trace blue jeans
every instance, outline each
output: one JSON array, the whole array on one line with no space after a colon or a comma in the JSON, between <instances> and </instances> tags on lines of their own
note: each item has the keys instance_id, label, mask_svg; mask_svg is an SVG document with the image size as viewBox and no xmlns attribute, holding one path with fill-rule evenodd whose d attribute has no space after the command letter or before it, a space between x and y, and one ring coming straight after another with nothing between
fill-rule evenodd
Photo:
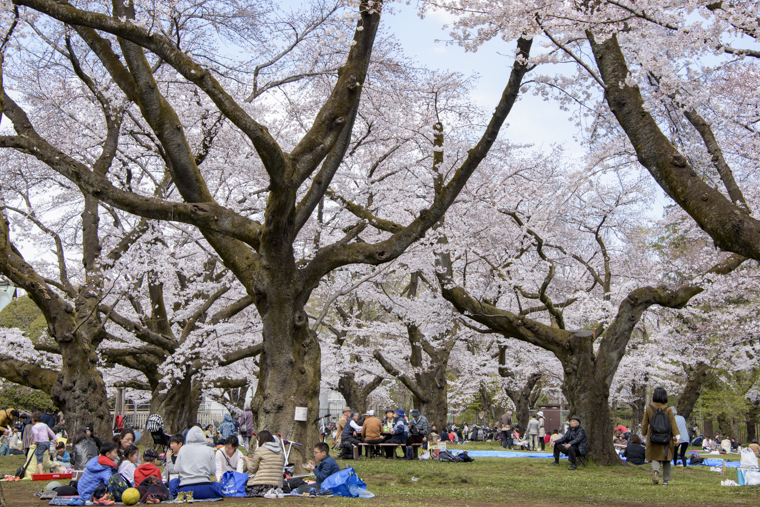
<instances>
[{"instance_id":1,"label":"blue jeans","mask_svg":"<svg viewBox=\"0 0 760 507\"><path fill-rule=\"evenodd\" d=\"M8 445L3 445L1 446L0 447L0 456L5 456L10 455L10 450Z\"/></svg>"},{"instance_id":2,"label":"blue jeans","mask_svg":"<svg viewBox=\"0 0 760 507\"><path fill-rule=\"evenodd\" d=\"M35 457L38 464L43 464L44 453L49 450L49 442L37 442L36 444L37 446L35 452Z\"/></svg>"},{"instance_id":3,"label":"blue jeans","mask_svg":"<svg viewBox=\"0 0 760 507\"><path fill-rule=\"evenodd\" d=\"M193 499L204 499L219 498L222 496L220 483L215 482L213 483L205 483L182 486L178 487L178 492L186 492L193 491Z\"/></svg>"}]
</instances>

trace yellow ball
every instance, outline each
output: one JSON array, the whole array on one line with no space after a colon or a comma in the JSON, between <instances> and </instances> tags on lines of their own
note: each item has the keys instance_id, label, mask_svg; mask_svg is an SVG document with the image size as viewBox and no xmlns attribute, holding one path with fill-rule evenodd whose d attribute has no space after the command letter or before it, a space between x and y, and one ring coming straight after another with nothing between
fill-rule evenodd
<instances>
[{"instance_id":1,"label":"yellow ball","mask_svg":"<svg viewBox=\"0 0 760 507\"><path fill-rule=\"evenodd\" d=\"M140 499L140 494L138 490L134 488L129 488L122 493L122 502L126 505L134 505L138 503Z\"/></svg>"}]
</instances>

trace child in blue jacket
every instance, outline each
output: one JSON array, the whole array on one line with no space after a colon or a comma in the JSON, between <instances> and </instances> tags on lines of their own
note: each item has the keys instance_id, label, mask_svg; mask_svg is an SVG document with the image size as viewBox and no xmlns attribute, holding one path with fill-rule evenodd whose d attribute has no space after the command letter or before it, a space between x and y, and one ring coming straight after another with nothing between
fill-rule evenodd
<instances>
[{"instance_id":1,"label":"child in blue jacket","mask_svg":"<svg viewBox=\"0 0 760 507\"><path fill-rule=\"evenodd\" d=\"M104 442L100 449L100 455L90 460L87 464L84 472L77 484L77 489L78 493L83 500L90 500L94 492L99 485L103 484L107 486L110 478L116 471L116 466L115 461L118 455L118 448L116 444L112 442Z\"/></svg>"}]
</instances>

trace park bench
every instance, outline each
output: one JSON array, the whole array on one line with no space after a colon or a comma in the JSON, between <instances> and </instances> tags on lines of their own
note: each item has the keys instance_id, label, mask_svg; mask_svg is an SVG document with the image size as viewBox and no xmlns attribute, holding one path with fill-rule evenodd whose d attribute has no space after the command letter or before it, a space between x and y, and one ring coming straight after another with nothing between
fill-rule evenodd
<instances>
[{"instance_id":1,"label":"park bench","mask_svg":"<svg viewBox=\"0 0 760 507\"><path fill-rule=\"evenodd\" d=\"M404 447L408 446L417 447L421 447L422 443L405 444L397 443L381 443L377 444L359 443L358 446L369 446L376 447L374 446L383 447ZM353 456L354 460L359 460L359 447L355 446L353 448ZM395 448L394 453L395 455Z\"/></svg>"}]
</instances>

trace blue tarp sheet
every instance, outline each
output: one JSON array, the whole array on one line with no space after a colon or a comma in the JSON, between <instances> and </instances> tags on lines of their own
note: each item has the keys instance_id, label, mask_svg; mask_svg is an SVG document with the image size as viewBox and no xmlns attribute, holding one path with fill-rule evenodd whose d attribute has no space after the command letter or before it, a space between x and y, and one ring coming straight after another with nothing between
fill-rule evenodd
<instances>
[{"instance_id":1,"label":"blue tarp sheet","mask_svg":"<svg viewBox=\"0 0 760 507\"><path fill-rule=\"evenodd\" d=\"M553 458L553 453L527 452L501 451L484 451L460 449L451 448L447 450L454 452L461 452L466 450L472 458L481 457L514 458ZM710 459L706 458L701 465L722 467L724 460L718 459ZM738 461L726 461L726 468L740 468L740 462ZM567 458L565 455L562 455L563 460Z\"/></svg>"}]
</instances>

